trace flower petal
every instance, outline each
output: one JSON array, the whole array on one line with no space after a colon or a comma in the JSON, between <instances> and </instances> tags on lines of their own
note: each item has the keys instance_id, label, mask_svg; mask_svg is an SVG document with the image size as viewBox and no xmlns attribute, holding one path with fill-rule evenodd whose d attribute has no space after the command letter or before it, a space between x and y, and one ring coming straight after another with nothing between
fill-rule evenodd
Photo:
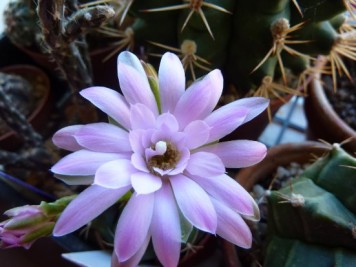
<instances>
[{"instance_id":1,"label":"flower petal","mask_svg":"<svg viewBox=\"0 0 356 267\"><path fill-rule=\"evenodd\" d=\"M259 216L258 208L254 200L248 192L237 182L227 175L223 174L215 177L206 178L202 176L191 176L191 178L197 183L210 195L235 211L247 216L255 217Z\"/></svg>"},{"instance_id":2,"label":"flower petal","mask_svg":"<svg viewBox=\"0 0 356 267\"><path fill-rule=\"evenodd\" d=\"M225 173L225 167L223 163L219 157L212 153L202 152L197 152L190 155L190 159L186 168L186 169L190 174L205 177L210 177L220 175Z\"/></svg>"},{"instance_id":3,"label":"flower petal","mask_svg":"<svg viewBox=\"0 0 356 267\"><path fill-rule=\"evenodd\" d=\"M154 202L154 194L148 194L140 195L134 194L130 199L123 211L119 220L115 234L115 251L118 258L120 262L126 261L135 255L143 245L146 239L151 223L152 216L153 212Z\"/></svg>"},{"instance_id":4,"label":"flower petal","mask_svg":"<svg viewBox=\"0 0 356 267\"><path fill-rule=\"evenodd\" d=\"M136 70L142 76L146 76L146 73L142 65L142 64L135 54L134 54L131 52L128 51L124 51L120 53L117 60L118 65L120 64L124 64L130 66Z\"/></svg>"},{"instance_id":5,"label":"flower petal","mask_svg":"<svg viewBox=\"0 0 356 267\"><path fill-rule=\"evenodd\" d=\"M75 125L71 126L68 126L61 129L57 131L54 135L52 139L53 142L57 147L71 151L76 151L81 149L83 148L79 145L74 137L75 133L76 133L84 126L82 125Z\"/></svg>"},{"instance_id":6,"label":"flower petal","mask_svg":"<svg viewBox=\"0 0 356 267\"><path fill-rule=\"evenodd\" d=\"M149 108L142 104L139 103L131 106L130 120L132 128L132 130L143 129L151 129L155 128L156 124L156 120L154 115L152 111Z\"/></svg>"},{"instance_id":7,"label":"flower petal","mask_svg":"<svg viewBox=\"0 0 356 267\"><path fill-rule=\"evenodd\" d=\"M115 189L127 186L131 184L131 175L137 171L131 164L130 160L124 159L117 159L119 160L114 160L104 164L99 167L95 175L94 184L107 188Z\"/></svg>"},{"instance_id":8,"label":"flower petal","mask_svg":"<svg viewBox=\"0 0 356 267\"><path fill-rule=\"evenodd\" d=\"M86 224L95 218L112 205L122 197L130 188L129 186L118 189L109 189L94 185L92 185L79 194L75 199L70 202L61 215L58 220L53 231L53 236L60 236L65 235L74 231L78 229Z\"/></svg>"},{"instance_id":9,"label":"flower petal","mask_svg":"<svg viewBox=\"0 0 356 267\"><path fill-rule=\"evenodd\" d=\"M185 127L184 132L187 136L186 144L189 149L194 149L203 145L206 144L209 138L210 126L209 128L208 124L203 121L199 120L197 120L190 123Z\"/></svg>"},{"instance_id":10,"label":"flower petal","mask_svg":"<svg viewBox=\"0 0 356 267\"><path fill-rule=\"evenodd\" d=\"M144 159L141 155L137 153L133 153L131 157L131 162L134 167L138 170L145 172L149 172L147 165Z\"/></svg>"},{"instance_id":11,"label":"flower petal","mask_svg":"<svg viewBox=\"0 0 356 267\"><path fill-rule=\"evenodd\" d=\"M141 172L137 172L133 174L132 173L131 180L132 186L137 193L138 194L148 194L156 191L161 188L162 184L162 179L157 176L150 173Z\"/></svg>"},{"instance_id":12,"label":"flower petal","mask_svg":"<svg viewBox=\"0 0 356 267\"><path fill-rule=\"evenodd\" d=\"M130 129L129 112L130 114L129 107L124 97L118 92L108 88L96 86L97 87L91 87L80 91L80 94L105 113L116 121L120 125L126 129Z\"/></svg>"},{"instance_id":13,"label":"flower petal","mask_svg":"<svg viewBox=\"0 0 356 267\"><path fill-rule=\"evenodd\" d=\"M94 177L93 175L83 176L72 176L56 174L54 176L59 179L63 181L65 183L69 185L91 185L94 181Z\"/></svg>"},{"instance_id":14,"label":"flower petal","mask_svg":"<svg viewBox=\"0 0 356 267\"><path fill-rule=\"evenodd\" d=\"M177 103L179 99L183 94L185 90L185 73L181 62L175 54L167 52L162 57L160 65L158 74L159 78L159 83L162 113L168 111L173 112Z\"/></svg>"},{"instance_id":15,"label":"flower petal","mask_svg":"<svg viewBox=\"0 0 356 267\"><path fill-rule=\"evenodd\" d=\"M132 151L130 144L128 141L128 132L127 132L120 128L111 124L102 122L100 123L94 123L85 125L79 129L75 135L75 138L79 144L89 150L104 152L127 152Z\"/></svg>"},{"instance_id":16,"label":"flower petal","mask_svg":"<svg viewBox=\"0 0 356 267\"><path fill-rule=\"evenodd\" d=\"M147 236L138 251L130 258L126 261L122 262L118 262L118 259L116 253L113 253L112 265L110 266L114 267L135 267L139 266L139 263L144 255L148 246L150 239L150 234L147 234Z\"/></svg>"},{"instance_id":17,"label":"flower petal","mask_svg":"<svg viewBox=\"0 0 356 267\"><path fill-rule=\"evenodd\" d=\"M247 249L251 247L252 243L252 235L250 229L240 215L219 202L219 201L212 199L212 201L216 210L218 218L217 234L228 241L240 247Z\"/></svg>"},{"instance_id":18,"label":"flower petal","mask_svg":"<svg viewBox=\"0 0 356 267\"><path fill-rule=\"evenodd\" d=\"M119 79L120 87L127 101L131 104L135 104L140 103L146 105L156 116L158 113L158 107L152 91L149 85L148 80L146 75L143 76L142 74L132 67L128 65L122 64L118 64L118 75Z\"/></svg>"},{"instance_id":19,"label":"flower petal","mask_svg":"<svg viewBox=\"0 0 356 267\"><path fill-rule=\"evenodd\" d=\"M151 226L152 240L155 252L163 266L177 266L179 260L181 243L181 234L179 214L172 190L168 183L164 183L161 189L155 192L155 202Z\"/></svg>"},{"instance_id":20,"label":"flower petal","mask_svg":"<svg viewBox=\"0 0 356 267\"><path fill-rule=\"evenodd\" d=\"M178 123L175 117L170 113L163 113L157 117L156 125L157 129L164 130L168 129L169 130L173 132L174 132L178 131L179 127Z\"/></svg>"},{"instance_id":21,"label":"flower petal","mask_svg":"<svg viewBox=\"0 0 356 267\"><path fill-rule=\"evenodd\" d=\"M68 155L63 158L56 163L51 169L51 171L57 174L65 175L84 176L90 175L94 175L97 169L103 164L112 160L128 158L128 156L122 154L114 153L104 153L85 150L79 150Z\"/></svg>"},{"instance_id":22,"label":"flower petal","mask_svg":"<svg viewBox=\"0 0 356 267\"><path fill-rule=\"evenodd\" d=\"M249 111L245 118L244 123L245 123L251 120L257 116L265 110L268 106L270 101L266 98L262 97L249 97L247 98L242 98L235 101L231 103L232 108L247 108Z\"/></svg>"},{"instance_id":23,"label":"flower petal","mask_svg":"<svg viewBox=\"0 0 356 267\"><path fill-rule=\"evenodd\" d=\"M222 107L212 112L204 121L211 127L210 132L209 140L206 142L212 142L217 140L227 135L244 123L246 116L249 112L248 108L236 107L233 105L235 102L233 102Z\"/></svg>"},{"instance_id":24,"label":"flower petal","mask_svg":"<svg viewBox=\"0 0 356 267\"><path fill-rule=\"evenodd\" d=\"M247 140L237 140L233 141L223 142L203 147L199 149L199 150L216 154L223 162L226 168L242 168L250 166L255 164L261 161L265 156L267 152L266 146L260 142Z\"/></svg>"},{"instance_id":25,"label":"flower petal","mask_svg":"<svg viewBox=\"0 0 356 267\"><path fill-rule=\"evenodd\" d=\"M184 129L186 125L195 120L203 119L210 114L215 107L221 95L223 87L223 80L221 72L218 70L214 70L209 73L201 80L194 82L185 92L179 100L173 113L177 119L180 125L180 129Z\"/></svg>"},{"instance_id":26,"label":"flower petal","mask_svg":"<svg viewBox=\"0 0 356 267\"><path fill-rule=\"evenodd\" d=\"M216 232L217 222L217 218L216 213L208 195L199 185L192 180L187 177L183 175L177 175L170 178L170 180L177 203L182 213L187 220L197 228L204 231L214 234Z\"/></svg>"}]
</instances>

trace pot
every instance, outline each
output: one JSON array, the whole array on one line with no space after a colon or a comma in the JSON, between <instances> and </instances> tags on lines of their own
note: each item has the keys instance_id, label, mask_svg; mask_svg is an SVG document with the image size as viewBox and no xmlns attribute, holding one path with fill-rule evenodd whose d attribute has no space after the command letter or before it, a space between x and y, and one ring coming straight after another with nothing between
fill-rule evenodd
<instances>
[{"instance_id":1,"label":"pot","mask_svg":"<svg viewBox=\"0 0 356 267\"><path fill-rule=\"evenodd\" d=\"M305 99L304 109L308 123L307 132L307 137L312 140L321 139L331 143L340 143L351 137L354 138L344 145L344 149L352 153L356 150L356 131L344 122L334 110L324 92L324 89L320 79L316 78L312 80L312 81L308 89L308 95Z\"/></svg>"}]
</instances>

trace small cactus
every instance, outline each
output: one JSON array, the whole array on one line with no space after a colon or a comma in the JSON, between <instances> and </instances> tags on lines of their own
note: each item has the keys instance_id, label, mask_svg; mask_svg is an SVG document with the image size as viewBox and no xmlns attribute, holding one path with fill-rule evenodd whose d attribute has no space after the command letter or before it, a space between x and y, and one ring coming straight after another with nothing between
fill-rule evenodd
<instances>
[{"instance_id":1,"label":"small cactus","mask_svg":"<svg viewBox=\"0 0 356 267\"><path fill-rule=\"evenodd\" d=\"M5 9L3 14L4 18L5 26L5 33L12 42L17 45L25 47L35 47L39 48L40 38L41 34L41 30L38 24L38 17L36 13L35 6L35 2L31 0L18 0L16 1L11 1Z\"/></svg>"},{"instance_id":2,"label":"small cactus","mask_svg":"<svg viewBox=\"0 0 356 267\"><path fill-rule=\"evenodd\" d=\"M334 145L328 155L320 159L307 168L303 174L293 182L292 186L288 186L277 191L272 191L268 198L268 222L270 241L267 247L267 254L264 266L271 266L275 267L284 266L340 266L344 267L353 266L351 262L356 263L356 200L355 196L356 188L356 158L348 154L338 145ZM310 256L309 261L316 260L311 263L305 264L306 255ZM295 255L303 255L299 260L295 260Z\"/></svg>"}]
</instances>

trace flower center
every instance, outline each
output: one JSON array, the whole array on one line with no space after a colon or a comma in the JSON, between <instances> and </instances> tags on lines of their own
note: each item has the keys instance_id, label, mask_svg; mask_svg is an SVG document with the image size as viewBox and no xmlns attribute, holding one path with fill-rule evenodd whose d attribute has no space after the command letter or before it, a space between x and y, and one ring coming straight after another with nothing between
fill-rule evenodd
<instances>
[{"instance_id":1,"label":"flower center","mask_svg":"<svg viewBox=\"0 0 356 267\"><path fill-rule=\"evenodd\" d=\"M154 169L154 168L158 168L162 170L167 170L174 169L180 158L180 154L179 152L174 145L169 142L163 141L158 141L153 147L152 145L152 149L156 151L159 154L150 158L147 163L149 169L152 173L157 174L157 173Z\"/></svg>"}]
</instances>

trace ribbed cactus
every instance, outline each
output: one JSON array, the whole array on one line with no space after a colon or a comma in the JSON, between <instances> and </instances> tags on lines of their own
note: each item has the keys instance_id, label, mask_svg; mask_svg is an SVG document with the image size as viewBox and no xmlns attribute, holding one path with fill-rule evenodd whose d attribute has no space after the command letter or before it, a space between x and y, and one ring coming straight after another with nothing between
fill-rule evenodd
<instances>
[{"instance_id":1,"label":"ribbed cactus","mask_svg":"<svg viewBox=\"0 0 356 267\"><path fill-rule=\"evenodd\" d=\"M330 61L334 78L337 70L350 76L342 61L342 55L355 60L355 28L345 23L345 10L355 11L354 0L272 0L268 1L262 0L249 1L239 0L151 0L144 1L134 0L106 0L94 1L82 0L80 8L87 9L100 4L103 9L107 3L113 6L117 16L109 26L99 31L113 39L113 55L123 49L129 49L144 57L152 55L158 56L169 50L179 54L191 79L195 79L205 74L211 69L217 68L222 69L225 76L226 83L234 85L240 97L250 94L272 97L282 93L296 92L290 88L298 88L297 83L289 82L289 72L302 82L306 73L310 73L312 62L318 55L326 55ZM67 8L67 12L62 14L58 24L53 19L51 35L56 31L53 27L61 25L63 31L68 27L66 20L72 20L77 9L76 1L65 1L75 9ZM84 20L77 22L78 28L83 29ZM64 3L60 1L56 5L58 10ZM150 57L151 63L155 63L154 57ZM65 35L64 41L68 41L69 36ZM105 38L105 45L109 44ZM48 5L49 10L54 9Z\"/></svg>"},{"instance_id":2,"label":"ribbed cactus","mask_svg":"<svg viewBox=\"0 0 356 267\"><path fill-rule=\"evenodd\" d=\"M356 158L348 154L338 145L334 145L331 151L323 158L314 163L299 177L291 185L276 191L272 191L268 198L268 224L270 236L270 241L268 245L264 266L268 267L311 266L334 266L347 267L355 266L356 258Z\"/></svg>"},{"instance_id":3,"label":"ribbed cactus","mask_svg":"<svg viewBox=\"0 0 356 267\"><path fill-rule=\"evenodd\" d=\"M207 73L209 69L218 68L223 70L227 82L236 86L242 97L250 92L266 96L273 96L273 92L282 93L288 93L292 84L288 83L287 74L292 73L300 77L302 72L309 68L313 59L320 55L328 55L333 66L347 73L340 60L341 55L356 58L352 48L354 44L349 40L354 40L352 27L342 27L348 32L340 31L340 26L345 22L344 11L353 9L352 1L346 0L321 1L317 0L257 0L253 1L239 0L149 0L145 1L133 0L118 1L121 9L129 8L127 23L117 30L117 37L123 41L117 44L122 48L126 45L131 50L134 43L142 57L143 46L148 55L161 55L166 49L179 53L190 77L193 79ZM106 0L107 3L117 3L117 1ZM277 82L281 77L283 82ZM113 35L112 30L107 33ZM92 1L95 3L103 1Z\"/></svg>"}]
</instances>

